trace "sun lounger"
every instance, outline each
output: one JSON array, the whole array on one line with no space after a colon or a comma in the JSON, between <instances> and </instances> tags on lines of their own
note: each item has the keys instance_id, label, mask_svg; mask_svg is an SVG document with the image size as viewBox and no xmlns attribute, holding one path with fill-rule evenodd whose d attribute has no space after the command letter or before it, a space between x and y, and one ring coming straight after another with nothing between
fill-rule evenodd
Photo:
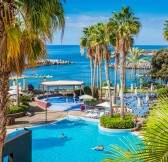
<instances>
[{"instance_id":1,"label":"sun lounger","mask_svg":"<svg viewBox=\"0 0 168 162\"><path fill-rule=\"evenodd\" d=\"M91 118L95 118L95 119L99 118L99 113L93 113L91 116Z\"/></svg>"},{"instance_id":2,"label":"sun lounger","mask_svg":"<svg viewBox=\"0 0 168 162\"><path fill-rule=\"evenodd\" d=\"M91 117L93 114L93 112L89 112L88 114L84 114L83 117Z\"/></svg>"}]
</instances>

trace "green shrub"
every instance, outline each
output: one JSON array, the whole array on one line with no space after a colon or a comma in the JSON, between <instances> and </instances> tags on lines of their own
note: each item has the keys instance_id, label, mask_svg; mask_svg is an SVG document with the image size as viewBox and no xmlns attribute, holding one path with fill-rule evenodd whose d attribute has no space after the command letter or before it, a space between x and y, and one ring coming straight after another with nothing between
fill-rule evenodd
<instances>
[{"instance_id":1,"label":"green shrub","mask_svg":"<svg viewBox=\"0 0 168 162\"><path fill-rule=\"evenodd\" d=\"M25 96L20 96L20 98L19 98L21 103L26 104L27 106L28 102L32 101L32 97L31 96L27 96L23 95Z\"/></svg>"},{"instance_id":2,"label":"green shrub","mask_svg":"<svg viewBox=\"0 0 168 162\"><path fill-rule=\"evenodd\" d=\"M160 95L164 95L168 93L168 88L161 88L157 90L157 94L160 96Z\"/></svg>"},{"instance_id":3,"label":"green shrub","mask_svg":"<svg viewBox=\"0 0 168 162\"><path fill-rule=\"evenodd\" d=\"M94 99L90 100L92 99L86 99L88 100L84 100L84 102L85 104L90 106L94 106L98 104L98 100L96 99L92 100Z\"/></svg>"},{"instance_id":4,"label":"green shrub","mask_svg":"<svg viewBox=\"0 0 168 162\"><path fill-rule=\"evenodd\" d=\"M10 106L8 109L8 114L12 114L16 113L23 112L29 109L29 105L21 105L19 106Z\"/></svg>"},{"instance_id":5,"label":"green shrub","mask_svg":"<svg viewBox=\"0 0 168 162\"><path fill-rule=\"evenodd\" d=\"M126 93L130 92L130 90L126 88L124 89L124 93Z\"/></svg>"},{"instance_id":6,"label":"green shrub","mask_svg":"<svg viewBox=\"0 0 168 162\"><path fill-rule=\"evenodd\" d=\"M111 118L108 116L102 116L100 119L100 125L106 128L117 129L124 129L133 128L134 126L134 122L133 124L132 117L134 116L130 115L126 115L123 121L122 119L121 121L120 116L119 114L115 114L114 116L113 114L113 118Z\"/></svg>"},{"instance_id":7,"label":"green shrub","mask_svg":"<svg viewBox=\"0 0 168 162\"><path fill-rule=\"evenodd\" d=\"M102 87L103 87L107 86L107 82L102 82ZM112 82L110 82L110 86L112 86Z\"/></svg>"},{"instance_id":8,"label":"green shrub","mask_svg":"<svg viewBox=\"0 0 168 162\"><path fill-rule=\"evenodd\" d=\"M80 96L80 89L78 89L74 91L77 96ZM85 94L84 93L82 89L81 91L81 95Z\"/></svg>"},{"instance_id":9,"label":"green shrub","mask_svg":"<svg viewBox=\"0 0 168 162\"><path fill-rule=\"evenodd\" d=\"M92 95L92 91L90 86L86 86L84 89L85 94L90 95ZM98 93L99 89L96 87L94 87L94 97L97 98L99 97L99 91Z\"/></svg>"}]
</instances>

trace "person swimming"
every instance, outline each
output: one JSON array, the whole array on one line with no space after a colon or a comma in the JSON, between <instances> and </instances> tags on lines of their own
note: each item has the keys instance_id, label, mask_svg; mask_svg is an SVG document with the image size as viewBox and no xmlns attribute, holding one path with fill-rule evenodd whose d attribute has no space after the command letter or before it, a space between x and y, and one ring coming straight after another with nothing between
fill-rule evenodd
<instances>
[{"instance_id":1,"label":"person swimming","mask_svg":"<svg viewBox=\"0 0 168 162\"><path fill-rule=\"evenodd\" d=\"M93 150L102 151L104 150L104 146L102 145L98 146L94 147L96 148L92 148Z\"/></svg>"},{"instance_id":2,"label":"person swimming","mask_svg":"<svg viewBox=\"0 0 168 162\"><path fill-rule=\"evenodd\" d=\"M59 136L61 136L61 138L65 138L65 135L63 133Z\"/></svg>"}]
</instances>

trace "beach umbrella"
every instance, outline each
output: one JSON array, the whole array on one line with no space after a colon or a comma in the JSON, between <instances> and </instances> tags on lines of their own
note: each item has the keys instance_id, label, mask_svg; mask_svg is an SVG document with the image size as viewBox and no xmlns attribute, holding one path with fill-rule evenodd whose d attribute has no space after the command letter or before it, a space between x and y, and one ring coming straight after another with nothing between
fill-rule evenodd
<instances>
[{"instance_id":1,"label":"beach umbrella","mask_svg":"<svg viewBox=\"0 0 168 162\"><path fill-rule=\"evenodd\" d=\"M131 84L131 92L133 92L133 84Z\"/></svg>"},{"instance_id":2,"label":"beach umbrella","mask_svg":"<svg viewBox=\"0 0 168 162\"><path fill-rule=\"evenodd\" d=\"M151 91L155 90L154 89L153 83L151 83Z\"/></svg>"},{"instance_id":3,"label":"beach umbrella","mask_svg":"<svg viewBox=\"0 0 168 162\"><path fill-rule=\"evenodd\" d=\"M90 95L83 95L78 97L80 98L78 99L84 99L82 100L89 99L95 99ZM85 105L85 111L86 109L86 103Z\"/></svg>"},{"instance_id":4,"label":"beach umbrella","mask_svg":"<svg viewBox=\"0 0 168 162\"><path fill-rule=\"evenodd\" d=\"M134 91L135 95L137 95L137 86L135 89L135 93Z\"/></svg>"},{"instance_id":5,"label":"beach umbrella","mask_svg":"<svg viewBox=\"0 0 168 162\"><path fill-rule=\"evenodd\" d=\"M104 89L108 90L108 86L106 86L104 87L101 88ZM110 87L111 90L114 90L114 87Z\"/></svg>"},{"instance_id":6,"label":"beach umbrella","mask_svg":"<svg viewBox=\"0 0 168 162\"><path fill-rule=\"evenodd\" d=\"M150 95L146 94L146 99L147 103L149 100L149 96Z\"/></svg>"},{"instance_id":7,"label":"beach umbrella","mask_svg":"<svg viewBox=\"0 0 168 162\"><path fill-rule=\"evenodd\" d=\"M110 106L109 102L104 102L99 104L98 104L95 106L101 107L110 108Z\"/></svg>"},{"instance_id":8,"label":"beach umbrella","mask_svg":"<svg viewBox=\"0 0 168 162\"><path fill-rule=\"evenodd\" d=\"M142 99L138 98L138 105L136 106L140 107L141 105L141 100Z\"/></svg>"},{"instance_id":9,"label":"beach umbrella","mask_svg":"<svg viewBox=\"0 0 168 162\"><path fill-rule=\"evenodd\" d=\"M83 96L79 96L79 99L95 99L90 95L81 95Z\"/></svg>"},{"instance_id":10,"label":"beach umbrella","mask_svg":"<svg viewBox=\"0 0 168 162\"><path fill-rule=\"evenodd\" d=\"M12 95L16 95L17 94L17 90L11 90L7 92ZM23 94L23 93L19 91L19 94Z\"/></svg>"},{"instance_id":11,"label":"beach umbrella","mask_svg":"<svg viewBox=\"0 0 168 162\"><path fill-rule=\"evenodd\" d=\"M96 105L97 107L101 107L110 108L110 103L108 102L104 102ZM112 104L112 106L115 106L117 104Z\"/></svg>"},{"instance_id":12,"label":"beach umbrella","mask_svg":"<svg viewBox=\"0 0 168 162\"><path fill-rule=\"evenodd\" d=\"M17 86L12 86L8 88L11 90L17 90ZM19 90L21 90L21 87L19 85Z\"/></svg>"}]
</instances>

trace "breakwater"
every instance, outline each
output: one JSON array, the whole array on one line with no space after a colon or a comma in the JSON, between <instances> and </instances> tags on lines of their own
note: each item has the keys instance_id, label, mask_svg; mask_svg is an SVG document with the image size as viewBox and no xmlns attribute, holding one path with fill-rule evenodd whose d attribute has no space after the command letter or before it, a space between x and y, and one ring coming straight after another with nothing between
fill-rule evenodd
<instances>
[{"instance_id":1,"label":"breakwater","mask_svg":"<svg viewBox=\"0 0 168 162\"><path fill-rule=\"evenodd\" d=\"M146 63L141 63L143 64L138 64L136 67L136 69L150 69L151 67L152 66ZM132 64L127 64L125 68L128 69L133 69L133 68ZM109 68L115 68L115 63L113 63L109 65ZM120 68L120 64L119 63L118 68Z\"/></svg>"},{"instance_id":2,"label":"breakwater","mask_svg":"<svg viewBox=\"0 0 168 162\"><path fill-rule=\"evenodd\" d=\"M40 59L42 60L38 60L36 63L36 67L46 66L59 65L67 65L74 64L74 62L66 61L67 60L63 60L59 59L61 60L53 59ZM29 68L28 64L27 67L28 68Z\"/></svg>"}]
</instances>

